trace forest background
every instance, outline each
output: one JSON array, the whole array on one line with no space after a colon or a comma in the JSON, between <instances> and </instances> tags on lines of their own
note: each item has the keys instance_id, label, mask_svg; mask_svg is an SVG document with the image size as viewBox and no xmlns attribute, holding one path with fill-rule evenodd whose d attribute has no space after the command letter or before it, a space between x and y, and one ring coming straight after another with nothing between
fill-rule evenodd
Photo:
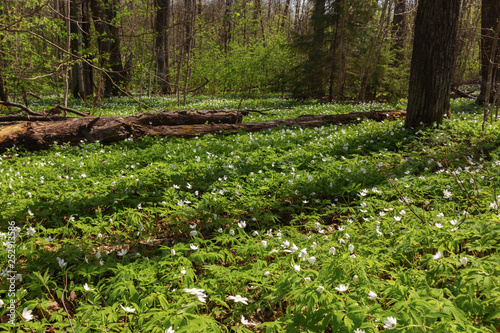
<instances>
[{"instance_id":1,"label":"forest background","mask_svg":"<svg viewBox=\"0 0 500 333\"><path fill-rule=\"evenodd\" d=\"M3 0L0 5L0 101L21 100L28 106L30 98L57 94L66 107L68 96L83 98L89 107L99 107L104 97L124 95L177 95L177 104L185 104L187 95L199 93L210 94L233 93L242 94L276 92L302 98L318 98L330 101L354 100L360 102L368 100L396 102L407 96L417 2L412 0L313 0L252 0L183 1L161 0L78 0L41 0L15 1ZM489 57L497 20L500 15L500 5L494 0L462 0L457 41L455 47L452 87L457 88L465 84L480 83L482 74L483 88L478 100L484 99L488 66L497 62Z\"/></svg>"}]
</instances>

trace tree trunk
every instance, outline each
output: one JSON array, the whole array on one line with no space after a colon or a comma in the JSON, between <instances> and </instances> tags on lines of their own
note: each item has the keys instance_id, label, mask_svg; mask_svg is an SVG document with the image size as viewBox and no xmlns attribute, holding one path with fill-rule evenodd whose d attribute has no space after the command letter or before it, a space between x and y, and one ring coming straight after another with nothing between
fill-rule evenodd
<instances>
[{"instance_id":1,"label":"tree trunk","mask_svg":"<svg viewBox=\"0 0 500 333\"><path fill-rule=\"evenodd\" d=\"M440 123L444 115L449 112L450 102L450 88L460 7L460 0L419 0L415 24L415 32L410 74L407 114L405 127L416 127L422 124Z\"/></svg>"},{"instance_id":2,"label":"tree trunk","mask_svg":"<svg viewBox=\"0 0 500 333\"><path fill-rule=\"evenodd\" d=\"M104 82L104 95L105 97L122 95L125 82L125 73L122 61L120 46L120 41L119 26L114 21L117 15L115 8L120 0L108 0L106 1L92 0L91 5L94 18L94 23L95 29L98 34L98 47L101 60L101 67L107 70Z\"/></svg>"},{"instance_id":3,"label":"tree trunk","mask_svg":"<svg viewBox=\"0 0 500 333\"><path fill-rule=\"evenodd\" d=\"M171 93L169 62L169 29L170 7L170 0L155 0L156 14L155 25L156 43L155 47L156 57L156 78L160 94L167 94Z\"/></svg>"},{"instance_id":4,"label":"tree trunk","mask_svg":"<svg viewBox=\"0 0 500 333\"><path fill-rule=\"evenodd\" d=\"M82 0L82 20L81 24L82 38L82 47L83 55L87 60L91 60L90 54L91 40L91 11L90 4L91 0ZM82 70L83 77L82 81L84 86L84 97L92 96L94 92L94 75L93 68L88 62L83 62L81 70Z\"/></svg>"},{"instance_id":5,"label":"tree trunk","mask_svg":"<svg viewBox=\"0 0 500 333\"><path fill-rule=\"evenodd\" d=\"M3 57L4 56L0 57L0 101L8 102L9 98L6 85L2 73L2 69L6 67L6 62ZM5 38L4 33L0 31L0 44L1 46L3 42L5 45L4 38ZM0 17L4 16L3 6L0 6ZM4 52L8 49L6 48L0 47L0 52Z\"/></svg>"},{"instance_id":6,"label":"tree trunk","mask_svg":"<svg viewBox=\"0 0 500 333\"><path fill-rule=\"evenodd\" d=\"M224 46L224 50L226 54L228 53L230 45L232 29L232 17L231 19L232 13L231 15L232 9L232 0L226 0L225 5L225 11L223 16L222 19L222 44Z\"/></svg>"},{"instance_id":7,"label":"tree trunk","mask_svg":"<svg viewBox=\"0 0 500 333\"><path fill-rule=\"evenodd\" d=\"M9 100L8 94L7 91L3 77L1 73L1 67L0 69L0 101L3 101L8 102Z\"/></svg>"},{"instance_id":8,"label":"tree trunk","mask_svg":"<svg viewBox=\"0 0 500 333\"><path fill-rule=\"evenodd\" d=\"M64 8L65 9L64 14L65 21L66 25L66 51L64 69L64 84L63 107L67 107L68 98L69 92L70 62L69 56L68 56L71 52L71 23L70 10L71 4L70 0L66 0Z\"/></svg>"},{"instance_id":9,"label":"tree trunk","mask_svg":"<svg viewBox=\"0 0 500 333\"><path fill-rule=\"evenodd\" d=\"M378 30L373 39L370 48L360 72L360 84L356 98L356 101L360 102L364 102L367 88L375 67L378 61L381 52L383 47L383 43L386 36L387 30L386 16L388 16L389 12L389 0L384 0L383 6L378 25Z\"/></svg>"},{"instance_id":10,"label":"tree trunk","mask_svg":"<svg viewBox=\"0 0 500 333\"><path fill-rule=\"evenodd\" d=\"M485 95L488 83L488 75L489 67L493 65L493 74L491 78L490 84L493 89L500 80L500 43L497 47L497 51L493 52L495 58L489 59L492 53L493 37L495 33L495 29L500 18L500 0L482 0L481 15L481 91L475 103L483 104L485 100ZM494 96L496 90L492 90L493 93L489 96Z\"/></svg>"},{"instance_id":11,"label":"tree trunk","mask_svg":"<svg viewBox=\"0 0 500 333\"><path fill-rule=\"evenodd\" d=\"M289 26L290 20L289 7L290 9L290 0L286 0L284 8L283 16L281 24L281 28L283 31L286 27L288 23L288 27Z\"/></svg>"},{"instance_id":12,"label":"tree trunk","mask_svg":"<svg viewBox=\"0 0 500 333\"><path fill-rule=\"evenodd\" d=\"M90 15L89 0L81 0L79 1L72 1L71 10L71 31L77 34L77 38L73 38L71 41L71 53L87 58L87 55L90 42ZM72 95L76 98L80 98L84 99L88 96L92 96L93 92L93 70L88 63L81 61L73 63L72 72Z\"/></svg>"},{"instance_id":13,"label":"tree trunk","mask_svg":"<svg viewBox=\"0 0 500 333\"><path fill-rule=\"evenodd\" d=\"M194 40L194 34L196 14L196 5L194 0L185 0L185 23L184 21L185 28L185 32L186 36L184 48L185 48L186 68L184 83L183 92L183 105L186 106L187 101L188 85L191 75L191 53L193 48Z\"/></svg>"},{"instance_id":14,"label":"tree trunk","mask_svg":"<svg viewBox=\"0 0 500 333\"><path fill-rule=\"evenodd\" d=\"M304 97L323 98L325 91L325 68L327 67L325 64L324 45L326 21L325 13L326 9L326 0L314 0L313 10L311 16L311 25L313 30L312 39L308 53L308 60L304 68L304 84L297 88L295 93L296 97Z\"/></svg>"},{"instance_id":15,"label":"tree trunk","mask_svg":"<svg viewBox=\"0 0 500 333\"><path fill-rule=\"evenodd\" d=\"M132 137L137 138L148 136L179 137L187 138L209 134L219 134L223 132L249 131L253 132L281 126L319 127L328 124L338 124L357 123L363 118L373 119L377 121L390 120L404 116L405 111L382 111L362 112L347 114L317 116L305 115L295 119L274 120L270 121L247 123L241 123L243 112L239 111L216 110L191 112L185 111L159 111L123 117L94 117L74 118L58 121L46 121L28 122L0 127L0 152L14 146L22 146L31 150L47 149L55 142L77 145L83 140L91 142L98 141L105 144L122 140Z\"/></svg>"},{"instance_id":16,"label":"tree trunk","mask_svg":"<svg viewBox=\"0 0 500 333\"><path fill-rule=\"evenodd\" d=\"M396 63L400 63L402 60L404 55L403 50L404 50L407 32L407 19L408 15L407 0L394 0L394 14L392 22L392 40L393 42L392 49L396 54Z\"/></svg>"}]
</instances>

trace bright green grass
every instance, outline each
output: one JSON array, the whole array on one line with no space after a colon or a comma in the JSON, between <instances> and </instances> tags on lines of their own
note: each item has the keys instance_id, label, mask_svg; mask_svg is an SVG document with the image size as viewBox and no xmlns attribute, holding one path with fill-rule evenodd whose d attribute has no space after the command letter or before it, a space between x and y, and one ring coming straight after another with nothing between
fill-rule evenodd
<instances>
[{"instance_id":1,"label":"bright green grass","mask_svg":"<svg viewBox=\"0 0 500 333\"><path fill-rule=\"evenodd\" d=\"M51 327L58 331L72 331L61 298L66 285L64 300L75 332L164 332L170 327L177 332L261 331L278 332L380 332L390 316L397 320L395 332L493 332L500 323L499 255L498 251L500 235L497 182L500 173L498 124L489 125L482 139L480 109L461 99L453 103L454 119L445 121L441 128L416 131L404 130L401 121L377 123L365 120L359 124L306 129L278 128L258 133L208 136L192 139L147 138L137 142L129 140L106 146L95 143L73 147L57 145L46 151L33 153L12 148L0 159L0 223L7 234L9 222L19 230L15 243L15 268L23 277L15 282L15 297L9 297L7 277L0 279L1 316L7 314L10 299L16 300L16 324L25 330L41 332ZM306 103L275 98L243 100L242 107L255 109L276 108L276 116L246 117L244 122L293 117L303 114L343 113L403 108L379 104L350 105ZM199 97L188 100L190 109L238 108L239 98L210 99ZM139 111L129 99L105 101L101 114L132 114ZM142 99L156 109L173 109L174 100ZM8 268L7 246L0 253L3 272ZM23 309L32 310L33 320L27 321L20 317ZM370 300L370 291L378 296ZM250 324L242 324L242 315Z\"/></svg>"}]
</instances>

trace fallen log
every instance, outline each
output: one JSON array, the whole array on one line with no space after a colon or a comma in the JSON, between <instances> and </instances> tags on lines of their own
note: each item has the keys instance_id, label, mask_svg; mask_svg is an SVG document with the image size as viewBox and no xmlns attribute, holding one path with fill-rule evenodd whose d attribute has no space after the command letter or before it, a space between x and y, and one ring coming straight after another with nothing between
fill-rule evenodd
<instances>
[{"instance_id":1,"label":"fallen log","mask_svg":"<svg viewBox=\"0 0 500 333\"><path fill-rule=\"evenodd\" d=\"M175 110L173 111L159 111L142 113L124 117L119 117L105 116L101 118L105 119L124 118L128 121L132 121L144 125L173 125L200 124L212 122L215 123L230 123L241 122L243 115L249 115L244 111L222 110L202 110L198 111L182 110ZM11 114L0 116L0 122L29 121L38 121L42 122L51 121L67 121L75 118L50 114L51 110L46 111L46 114L27 115ZM88 115L81 113L87 118ZM57 109L59 111L64 109Z\"/></svg>"},{"instance_id":2,"label":"fallen log","mask_svg":"<svg viewBox=\"0 0 500 333\"><path fill-rule=\"evenodd\" d=\"M477 98L467 93L462 91L457 88L452 88L452 92L456 94L457 97L463 97L474 100Z\"/></svg>"},{"instance_id":3,"label":"fallen log","mask_svg":"<svg viewBox=\"0 0 500 333\"><path fill-rule=\"evenodd\" d=\"M9 115L4 115L0 116L0 122L7 122L28 121L59 121L66 120L70 119L68 117L60 116L35 115L27 115L11 114L7 114Z\"/></svg>"},{"instance_id":4,"label":"fallen log","mask_svg":"<svg viewBox=\"0 0 500 333\"><path fill-rule=\"evenodd\" d=\"M89 116L89 114L85 113L60 105L57 105L51 109L44 112L45 114L50 115L58 115L62 113L64 113L65 116L67 112L75 114L80 116L85 117Z\"/></svg>"},{"instance_id":5,"label":"fallen log","mask_svg":"<svg viewBox=\"0 0 500 333\"><path fill-rule=\"evenodd\" d=\"M359 122L363 117L377 121L398 119L405 116L406 111L376 111L334 115L305 115L294 119L274 120L250 123L241 123L242 117L241 112L237 111L228 112L214 111L194 112L179 111L175 112L149 112L144 114L122 117L94 117L70 118L65 120L46 122L32 121L0 127L0 152L15 146L23 146L30 150L46 149L56 142L60 143L79 144L82 140L90 142L98 141L105 144L123 140L131 137L136 138L147 136L178 137L187 138L209 134L218 134L224 132L234 132L241 131L254 132L280 126L316 127L328 124L336 124L340 125ZM220 113L218 122L208 120L202 121Z\"/></svg>"}]
</instances>

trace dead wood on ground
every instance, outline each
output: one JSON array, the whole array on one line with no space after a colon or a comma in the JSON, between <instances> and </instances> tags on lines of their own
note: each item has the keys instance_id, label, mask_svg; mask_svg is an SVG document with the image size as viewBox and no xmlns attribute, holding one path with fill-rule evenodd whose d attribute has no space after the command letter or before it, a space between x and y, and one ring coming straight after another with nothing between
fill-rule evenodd
<instances>
[{"instance_id":1,"label":"dead wood on ground","mask_svg":"<svg viewBox=\"0 0 500 333\"><path fill-rule=\"evenodd\" d=\"M70 118L63 119L46 117L45 121L32 120L20 123L14 123L4 126L0 126L0 152L15 146L23 146L30 150L48 149L54 142L76 145L83 141L91 142L98 141L105 144L131 138L139 138L147 136L178 137L187 138L209 134L216 134L241 131L254 132L276 127L283 126L317 127L329 124L335 124L340 125L358 122L365 118L377 121L399 119L406 115L406 111L376 111L334 115L306 115L293 119L274 120L250 123L241 123L243 115L241 111L220 110L190 111L164 111L150 112L129 116L118 116Z\"/></svg>"}]
</instances>

